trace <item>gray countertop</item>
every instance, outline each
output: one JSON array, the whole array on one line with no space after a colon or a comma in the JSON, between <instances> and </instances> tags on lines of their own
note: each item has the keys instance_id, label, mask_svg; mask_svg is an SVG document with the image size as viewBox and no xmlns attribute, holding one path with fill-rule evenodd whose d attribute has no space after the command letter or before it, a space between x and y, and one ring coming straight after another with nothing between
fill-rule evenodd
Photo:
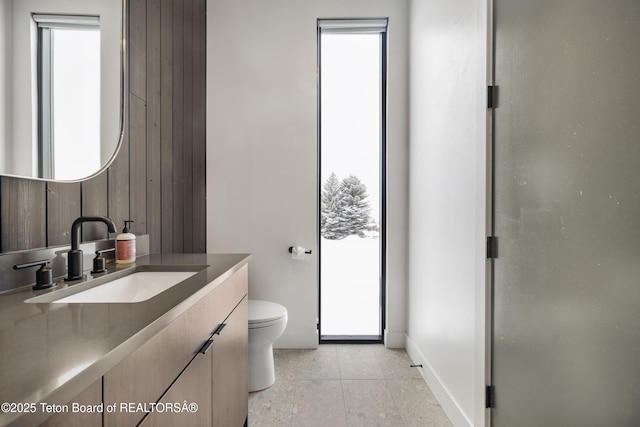
<instances>
[{"instance_id":1,"label":"gray countertop","mask_svg":"<svg viewBox=\"0 0 640 427\"><path fill-rule=\"evenodd\" d=\"M110 265L113 274L138 266L184 266L205 267L199 273L146 301L135 303L102 304L24 303L25 300L50 291L33 291L28 287L0 294L0 403L36 403L40 413L40 403L63 404L68 402L143 344L249 261L250 254L162 254L142 257L125 267ZM0 412L0 427L21 418L27 421L32 415L4 411ZM60 287L73 286L61 284ZM34 418L42 419L41 415Z\"/></svg>"}]
</instances>

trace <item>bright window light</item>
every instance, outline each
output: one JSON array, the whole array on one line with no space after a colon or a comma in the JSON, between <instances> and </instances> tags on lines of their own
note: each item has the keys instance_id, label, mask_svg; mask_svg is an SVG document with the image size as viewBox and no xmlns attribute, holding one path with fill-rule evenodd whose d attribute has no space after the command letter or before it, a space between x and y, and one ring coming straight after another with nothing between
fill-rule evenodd
<instances>
[{"instance_id":1,"label":"bright window light","mask_svg":"<svg viewBox=\"0 0 640 427\"><path fill-rule=\"evenodd\" d=\"M61 180L73 180L88 176L100 169L101 161L100 139L101 129L100 92L101 88L100 69L100 40L99 17L90 16L32 15L38 26L39 98L39 159L40 177Z\"/></svg>"},{"instance_id":2,"label":"bright window light","mask_svg":"<svg viewBox=\"0 0 640 427\"><path fill-rule=\"evenodd\" d=\"M52 130L54 153L54 179L71 180L91 175L95 170L100 170L100 32L95 30L77 29L54 29L52 37Z\"/></svg>"}]
</instances>

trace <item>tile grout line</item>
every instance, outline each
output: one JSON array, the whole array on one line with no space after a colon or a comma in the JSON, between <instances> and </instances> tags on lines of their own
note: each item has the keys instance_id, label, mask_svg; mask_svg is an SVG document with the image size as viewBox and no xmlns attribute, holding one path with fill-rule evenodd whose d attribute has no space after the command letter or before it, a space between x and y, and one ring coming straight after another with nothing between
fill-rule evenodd
<instances>
[{"instance_id":1,"label":"tile grout line","mask_svg":"<svg viewBox=\"0 0 640 427\"><path fill-rule=\"evenodd\" d=\"M343 382L344 380L342 371L341 360L340 354L338 346L335 346L334 349L336 355L336 359L338 364L339 378L339 382L341 390L342 399L343 407L343 411L345 418L345 423L347 427L349 426L349 422L346 407L346 401L344 391L344 387Z\"/></svg>"},{"instance_id":2,"label":"tile grout line","mask_svg":"<svg viewBox=\"0 0 640 427\"><path fill-rule=\"evenodd\" d=\"M290 411L290 422L288 426L293 427L294 415L294 410L295 406L299 380L295 379L297 380L293 380L294 387L293 388L292 399Z\"/></svg>"},{"instance_id":3,"label":"tile grout line","mask_svg":"<svg viewBox=\"0 0 640 427\"><path fill-rule=\"evenodd\" d=\"M400 417L400 419L402 426L405 426L406 424L403 414L403 412L399 406L397 401L390 389L388 381L390 380L384 378L384 382L386 390L390 397L392 402L393 402L393 406L396 410Z\"/></svg>"},{"instance_id":4,"label":"tile grout line","mask_svg":"<svg viewBox=\"0 0 640 427\"><path fill-rule=\"evenodd\" d=\"M344 392L343 380L341 378L339 383L341 388L342 399L344 416L345 416L345 423L347 427L349 426L349 420L347 415L346 402Z\"/></svg>"},{"instance_id":5,"label":"tile grout line","mask_svg":"<svg viewBox=\"0 0 640 427\"><path fill-rule=\"evenodd\" d=\"M342 382L343 376L342 371L342 367L340 361L340 356L337 345L332 349L334 349L336 356L337 363L338 365L339 378Z\"/></svg>"}]
</instances>

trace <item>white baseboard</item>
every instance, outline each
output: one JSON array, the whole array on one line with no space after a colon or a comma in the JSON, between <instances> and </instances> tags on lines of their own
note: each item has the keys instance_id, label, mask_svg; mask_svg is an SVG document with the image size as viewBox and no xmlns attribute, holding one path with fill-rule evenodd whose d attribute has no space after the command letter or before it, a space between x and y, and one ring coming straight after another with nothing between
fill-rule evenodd
<instances>
[{"instance_id":1,"label":"white baseboard","mask_svg":"<svg viewBox=\"0 0 640 427\"><path fill-rule=\"evenodd\" d=\"M384 334L384 343L386 348L401 349L405 349L405 340L406 334L403 332L391 332L385 329Z\"/></svg>"},{"instance_id":2,"label":"white baseboard","mask_svg":"<svg viewBox=\"0 0 640 427\"><path fill-rule=\"evenodd\" d=\"M317 331L314 333L302 334L298 333L294 333L284 334L278 339L274 343L274 348L287 349L314 349L318 348L319 339Z\"/></svg>"},{"instance_id":3,"label":"white baseboard","mask_svg":"<svg viewBox=\"0 0 640 427\"><path fill-rule=\"evenodd\" d=\"M407 335L405 338L407 353L414 364L421 364L424 366L418 369L436 398L455 427L473 427L472 421L467 418L455 399L449 392L414 341Z\"/></svg>"}]
</instances>

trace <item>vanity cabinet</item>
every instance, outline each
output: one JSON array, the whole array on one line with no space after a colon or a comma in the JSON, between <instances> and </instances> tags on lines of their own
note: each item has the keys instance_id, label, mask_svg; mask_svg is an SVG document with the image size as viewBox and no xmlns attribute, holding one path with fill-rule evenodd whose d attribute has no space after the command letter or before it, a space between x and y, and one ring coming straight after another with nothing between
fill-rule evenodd
<instances>
[{"instance_id":1,"label":"vanity cabinet","mask_svg":"<svg viewBox=\"0 0 640 427\"><path fill-rule=\"evenodd\" d=\"M213 419L211 425L218 427L239 427L244 425L248 412L248 297L245 297L225 322L226 326L215 340L211 348L213 368L212 366L213 384L212 395L213 409L212 413Z\"/></svg>"},{"instance_id":2,"label":"vanity cabinet","mask_svg":"<svg viewBox=\"0 0 640 427\"><path fill-rule=\"evenodd\" d=\"M92 408L99 408L102 401L102 382L101 379L95 382L81 393L68 404L69 410L52 415L39 426L44 427L74 427L97 426L101 425L102 421L102 413L98 411L92 412ZM74 403L82 405L83 411L73 412L71 408Z\"/></svg>"},{"instance_id":3,"label":"vanity cabinet","mask_svg":"<svg viewBox=\"0 0 640 427\"><path fill-rule=\"evenodd\" d=\"M189 365L158 402L162 412L158 411L150 413L143 420L140 426L149 427L177 426L192 427L211 426L212 412L211 407L205 403L211 402L212 390L211 384L212 362L212 352L208 350L207 354L197 354ZM198 406L195 410L191 405L189 412L168 412L165 405L183 404L184 401L188 406L195 402ZM176 409L183 410L182 406Z\"/></svg>"},{"instance_id":4,"label":"vanity cabinet","mask_svg":"<svg viewBox=\"0 0 640 427\"><path fill-rule=\"evenodd\" d=\"M213 334L204 353L197 354L187 368L160 399L159 403L163 405L196 403L198 407L196 412L173 413L166 411L149 413L140 425L145 427L156 426L191 426L195 427L208 426L227 427L242 426L247 418L248 409L247 344L248 331L247 324L248 304L246 296L224 322L216 329L220 332Z\"/></svg>"},{"instance_id":5,"label":"vanity cabinet","mask_svg":"<svg viewBox=\"0 0 640 427\"><path fill-rule=\"evenodd\" d=\"M220 425L225 427L242 426L247 416L248 383L247 378L247 332L247 287L248 275L246 265L217 286L193 306L103 376L103 395L105 406L116 403L118 409L113 412L106 412L103 419L105 426L135 426L144 419L144 426L197 425ZM156 403L181 403L185 402L199 405L196 413L184 413L150 412L150 405ZM214 341L205 355L199 352L210 339Z\"/></svg>"}]
</instances>

